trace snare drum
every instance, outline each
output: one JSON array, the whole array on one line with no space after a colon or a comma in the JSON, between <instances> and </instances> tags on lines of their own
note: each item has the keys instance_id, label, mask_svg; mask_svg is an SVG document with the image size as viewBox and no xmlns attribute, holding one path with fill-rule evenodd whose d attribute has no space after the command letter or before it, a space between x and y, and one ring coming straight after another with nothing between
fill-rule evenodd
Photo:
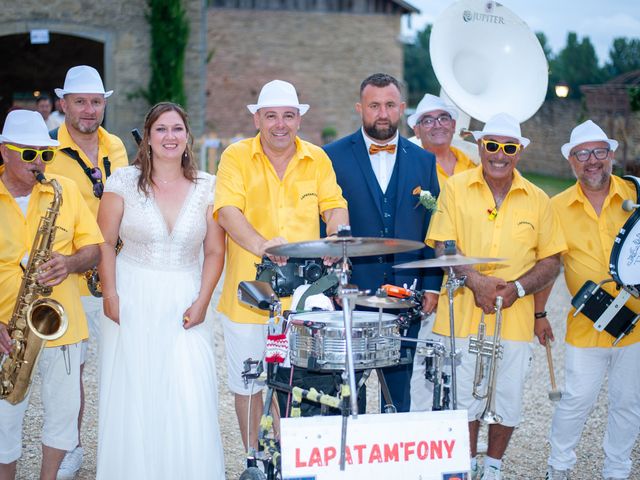
<instances>
[{"instance_id":1,"label":"snare drum","mask_svg":"<svg viewBox=\"0 0 640 480\"><path fill-rule=\"evenodd\" d=\"M640 209L636 209L634 213L629 217L615 238L611 253L609 266L611 275L618 284L626 286L640 286ZM633 181L640 193L640 179L630 176L624 176L625 179Z\"/></svg>"},{"instance_id":2,"label":"snare drum","mask_svg":"<svg viewBox=\"0 0 640 480\"><path fill-rule=\"evenodd\" d=\"M345 370L346 346L343 311L320 311L290 315L289 320L289 341L291 362L294 366L322 371ZM352 321L352 345L354 370L358 370L385 367L398 364L400 357L400 337L396 316L385 313L354 311ZM379 318L382 322L379 328Z\"/></svg>"}]
</instances>

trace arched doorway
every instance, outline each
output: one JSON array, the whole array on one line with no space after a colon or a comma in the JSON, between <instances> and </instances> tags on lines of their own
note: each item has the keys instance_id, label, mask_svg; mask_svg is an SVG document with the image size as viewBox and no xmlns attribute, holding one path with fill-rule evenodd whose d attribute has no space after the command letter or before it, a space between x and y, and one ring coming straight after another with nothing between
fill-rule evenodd
<instances>
[{"instance_id":1,"label":"arched doorway","mask_svg":"<svg viewBox=\"0 0 640 480\"><path fill-rule=\"evenodd\" d=\"M82 64L90 65L97 69L104 78L104 44L98 41L76 36L50 32L49 43L43 44L31 44L30 34L27 32L0 36L0 49L3 53L3 63L6 68L0 68L0 125L3 125L7 113L12 106L35 109L34 92L46 93L54 97L54 88L63 86L65 74L70 67Z\"/></svg>"}]
</instances>

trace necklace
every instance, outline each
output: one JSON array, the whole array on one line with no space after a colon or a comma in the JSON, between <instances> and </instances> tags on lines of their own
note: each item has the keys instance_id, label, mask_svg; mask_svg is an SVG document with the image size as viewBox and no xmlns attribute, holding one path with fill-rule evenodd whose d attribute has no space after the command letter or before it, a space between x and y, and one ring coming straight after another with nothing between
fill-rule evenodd
<instances>
[{"instance_id":1,"label":"necklace","mask_svg":"<svg viewBox=\"0 0 640 480\"><path fill-rule=\"evenodd\" d=\"M156 180L160 183L166 185L174 182L181 178L181 176L177 176L176 178L169 180L165 180L157 178L154 180Z\"/></svg>"}]
</instances>

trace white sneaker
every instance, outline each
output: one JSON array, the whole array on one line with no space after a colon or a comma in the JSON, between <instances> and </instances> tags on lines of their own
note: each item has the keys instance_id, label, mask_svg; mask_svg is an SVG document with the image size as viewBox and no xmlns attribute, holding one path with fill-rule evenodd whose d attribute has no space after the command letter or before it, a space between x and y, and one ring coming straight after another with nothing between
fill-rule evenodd
<instances>
[{"instance_id":1,"label":"white sneaker","mask_svg":"<svg viewBox=\"0 0 640 480\"><path fill-rule=\"evenodd\" d=\"M502 475L501 470L493 466L488 466L484 471L483 476L482 474L481 480L502 480Z\"/></svg>"},{"instance_id":2,"label":"white sneaker","mask_svg":"<svg viewBox=\"0 0 640 480\"><path fill-rule=\"evenodd\" d=\"M483 471L482 467L478 464L477 463L474 469L472 466L471 473L471 480L480 480L482 476Z\"/></svg>"},{"instance_id":3,"label":"white sneaker","mask_svg":"<svg viewBox=\"0 0 640 480\"><path fill-rule=\"evenodd\" d=\"M55 480L73 480L83 463L83 447L77 446L76 448L66 453L60 466Z\"/></svg>"},{"instance_id":4,"label":"white sneaker","mask_svg":"<svg viewBox=\"0 0 640 480\"><path fill-rule=\"evenodd\" d=\"M545 478L545 480L570 480L569 470L558 470L553 467L549 465Z\"/></svg>"}]
</instances>

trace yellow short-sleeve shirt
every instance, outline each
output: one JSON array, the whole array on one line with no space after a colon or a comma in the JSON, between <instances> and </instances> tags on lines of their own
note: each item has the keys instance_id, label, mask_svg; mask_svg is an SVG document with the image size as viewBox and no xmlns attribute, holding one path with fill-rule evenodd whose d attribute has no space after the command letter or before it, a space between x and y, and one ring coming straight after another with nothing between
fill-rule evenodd
<instances>
[{"instance_id":1,"label":"yellow short-sleeve shirt","mask_svg":"<svg viewBox=\"0 0 640 480\"><path fill-rule=\"evenodd\" d=\"M220 208L227 206L237 207L260 235L267 239L281 236L289 242L294 242L318 239L320 215L327 210L347 207L329 158L321 148L296 138L296 151L281 180L263 151L260 141L260 134L255 137L240 141L229 146L223 153L218 169L213 213L216 217ZM239 281L255 281L256 265L262 260L243 248L227 235L227 253L225 277L218 309L233 321L240 323L264 323L267 319L267 313L253 309L239 302L236 294ZM289 308L290 298L283 298L283 308Z\"/></svg>"},{"instance_id":2,"label":"yellow short-sleeve shirt","mask_svg":"<svg viewBox=\"0 0 640 480\"><path fill-rule=\"evenodd\" d=\"M71 179L76 183L82 195L94 218L98 217L99 199L93 194L93 185L78 162L60 150L70 148L77 152L86 166L91 167L92 163L81 148L72 139L64 122L58 129L58 140L60 144L54 161L46 167L47 173L61 175ZM128 156L122 140L115 135L109 133L104 128L98 127L98 167L102 173L102 182L106 182L106 173L104 161L105 157L109 158L111 174L118 169L128 165ZM84 277L79 276L81 296L90 296Z\"/></svg>"},{"instance_id":3,"label":"yellow short-sleeve shirt","mask_svg":"<svg viewBox=\"0 0 640 480\"><path fill-rule=\"evenodd\" d=\"M450 150L454 155L456 159L456 163L454 169L453 175L463 172L476 167L476 164L461 150L453 146L450 146ZM436 168L438 180L441 189L444 184L449 177L449 176L439 164L436 164Z\"/></svg>"},{"instance_id":4,"label":"yellow short-sleeve shirt","mask_svg":"<svg viewBox=\"0 0 640 480\"><path fill-rule=\"evenodd\" d=\"M563 256L565 279L570 292L573 297L588 279L596 283L609 278L609 260L616 235L631 214L623 210L621 206L624 199L637 199L637 192L632 184L616 176L612 176L609 193L604 202L600 215L598 216L578 183L557 195L551 201L554 209L562 220L562 225L569 249ZM581 313L573 317L574 310L572 307L567 318L566 342L576 347L611 347L614 339L611 335L604 331L600 332L593 327L594 323ZM629 345L640 341L640 328L636 327L632 333L621 340L616 346ZM640 314L640 300L631 297L625 305ZM602 288L614 296L618 294L613 283L608 283Z\"/></svg>"},{"instance_id":5,"label":"yellow short-sleeve shirt","mask_svg":"<svg viewBox=\"0 0 640 480\"><path fill-rule=\"evenodd\" d=\"M12 195L8 191L0 180L0 223L4 226L0 231L0 314L0 321L6 324L9 322L18 296L23 274L20 264L25 254L31 250L41 217L44 216L54 197L52 186L37 184L32 191L25 216ZM95 220L74 181L58 175L52 175L47 172L45 177L57 179L63 191L63 202L55 225L61 228L56 229L53 251L65 255L71 255L84 246L102 243L103 238ZM76 343L88 337L88 328L80 297L78 274L71 274L61 284L54 287L51 297L61 303L69 319L69 325L66 333L60 338L54 341L47 342L47 347Z\"/></svg>"},{"instance_id":6,"label":"yellow short-sleeve shirt","mask_svg":"<svg viewBox=\"0 0 640 480\"><path fill-rule=\"evenodd\" d=\"M433 215L427 237L427 243L433 246L436 241L455 240L458 248L467 256L507 258L506 263L482 264L474 267L483 274L498 277L507 281L516 280L534 266L539 260L567 250L563 232L551 207L549 198L543 191L525 179L515 169L512 186L494 219L488 214L495 206L494 198L482 174L482 165L472 169L450 177L444 185L440 196L437 210ZM527 295L503 311L502 339L519 341L531 341L533 337L534 317L533 295ZM472 291L467 288L460 288L454 294L455 337L465 337L476 334L482 311L476 307ZM439 301L434 332L443 335L449 335L449 313L447 293L443 287ZM495 315L486 315L487 334L492 336L495 320Z\"/></svg>"}]
</instances>

